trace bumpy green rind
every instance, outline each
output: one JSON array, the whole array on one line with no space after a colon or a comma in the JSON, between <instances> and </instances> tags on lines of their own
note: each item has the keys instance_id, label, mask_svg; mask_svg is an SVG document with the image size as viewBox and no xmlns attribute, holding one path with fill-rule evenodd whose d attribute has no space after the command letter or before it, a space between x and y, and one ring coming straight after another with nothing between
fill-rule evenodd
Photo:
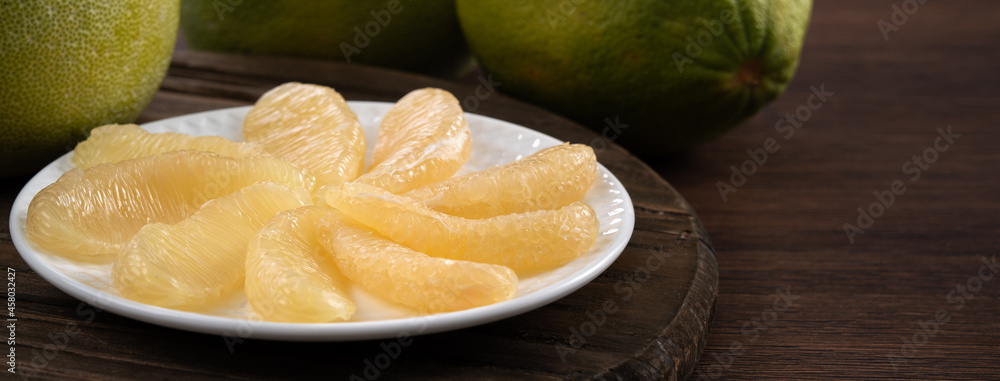
<instances>
[{"instance_id":1,"label":"bumpy green rind","mask_svg":"<svg viewBox=\"0 0 1000 381\"><path fill-rule=\"evenodd\" d=\"M126 0L118 1L84 0L56 2L38 0L0 1L0 134L0 178L34 172L58 156L72 150L76 142L85 138L91 128L110 123L126 123L134 121L151 100L166 72L174 46L179 14L179 0Z\"/></svg>"},{"instance_id":2,"label":"bumpy green rind","mask_svg":"<svg viewBox=\"0 0 1000 381\"><path fill-rule=\"evenodd\" d=\"M747 119L782 93L795 72L811 8L811 0L727 0L694 1L622 0L551 0L524 2L501 0L457 0L457 12L471 49L492 79L501 82L499 89L572 118L642 156L653 157L686 149L718 136ZM621 123L616 130L607 125L607 119ZM602 142L594 142L597 150Z\"/></svg>"},{"instance_id":3,"label":"bumpy green rind","mask_svg":"<svg viewBox=\"0 0 1000 381\"><path fill-rule=\"evenodd\" d=\"M410 0L368 1L335 0L331 1L296 0L270 1L182 0L181 28L186 41L191 49L265 55L322 58L444 75L467 64L470 56L459 28L453 0L430 0L414 2Z\"/></svg>"}]
</instances>

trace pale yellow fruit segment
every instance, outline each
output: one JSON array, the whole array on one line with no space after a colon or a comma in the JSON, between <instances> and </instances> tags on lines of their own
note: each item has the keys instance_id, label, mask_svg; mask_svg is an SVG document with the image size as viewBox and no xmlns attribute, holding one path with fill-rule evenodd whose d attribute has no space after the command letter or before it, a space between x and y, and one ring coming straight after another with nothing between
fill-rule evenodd
<instances>
[{"instance_id":1,"label":"pale yellow fruit segment","mask_svg":"<svg viewBox=\"0 0 1000 381\"><path fill-rule=\"evenodd\" d=\"M313 189L314 179L305 171L297 166L274 157L228 158L205 152L178 151L102 165L83 170L78 168L69 171L35 195L28 207L26 223L27 234L36 245L59 255L81 257L116 255L122 245L146 224L156 222L175 223L190 215L209 200L226 195L258 182L273 181L300 188Z\"/></svg>"},{"instance_id":2,"label":"pale yellow fruit segment","mask_svg":"<svg viewBox=\"0 0 1000 381\"><path fill-rule=\"evenodd\" d=\"M265 155L262 151L252 143L240 143L216 136L201 136L197 137L184 134L168 132L164 133L151 133L134 124L106 125L92 130L88 139L78 144L73 152L72 161L76 167L85 169L104 163L110 163L174 151L187 150L211 152L226 157L239 158Z\"/></svg>"},{"instance_id":3,"label":"pale yellow fruit segment","mask_svg":"<svg viewBox=\"0 0 1000 381\"><path fill-rule=\"evenodd\" d=\"M236 143L222 138L149 133L135 125L108 125L95 130L90 139L78 145L72 160L78 166L38 193L29 205L26 225L29 237L42 248L68 257L115 261L111 277L120 295L139 302L174 309L202 311L219 305L243 286L250 305L265 320L281 322L326 322L350 320L358 308L347 293L350 281L381 297L429 313L463 310L511 299L518 288L517 274L533 273L564 264L590 250L600 227L593 209L581 200L596 178L596 158L591 148L580 144L554 146L517 161L449 179L470 157L472 142L468 124L457 100L447 91L431 88L415 90L398 101L383 118L371 168L363 175L365 137L356 117L338 92L323 86L287 83L264 94L244 120L243 135L250 143ZM311 205L317 200L336 209Z\"/></svg>"},{"instance_id":4,"label":"pale yellow fruit segment","mask_svg":"<svg viewBox=\"0 0 1000 381\"><path fill-rule=\"evenodd\" d=\"M338 186L359 176L364 169L365 135L357 118L342 96L332 88L322 86L292 82L281 85L264 94L246 116L242 129L244 140L258 144L265 152L303 166L316 176L318 189L325 186Z\"/></svg>"},{"instance_id":5,"label":"pale yellow fruit segment","mask_svg":"<svg viewBox=\"0 0 1000 381\"><path fill-rule=\"evenodd\" d=\"M453 175L468 159L471 153L472 141L468 125L458 100L450 93L440 89L426 88L413 91L402 98L387 112L381 123L373 155L373 162L367 173L358 178L355 182L371 185L385 189L392 193L401 193L419 186L443 180Z\"/></svg>"},{"instance_id":6,"label":"pale yellow fruit segment","mask_svg":"<svg viewBox=\"0 0 1000 381\"><path fill-rule=\"evenodd\" d=\"M581 200L592 185L596 175L596 158L592 148L586 145L564 143L541 151L516 161L419 187L403 194L405 196L420 201L431 209L452 215L468 218L484 218L513 213L521 213L542 209L555 209Z\"/></svg>"},{"instance_id":7,"label":"pale yellow fruit segment","mask_svg":"<svg viewBox=\"0 0 1000 381\"><path fill-rule=\"evenodd\" d=\"M512 298L517 289L518 278L511 269L502 266L431 257L398 244L339 214L333 214L323 219L319 228L320 242L334 257L338 266L346 276L370 292L386 299L429 313L462 310L491 304Z\"/></svg>"},{"instance_id":8,"label":"pale yellow fruit segment","mask_svg":"<svg viewBox=\"0 0 1000 381\"><path fill-rule=\"evenodd\" d=\"M330 255L326 253L319 243L317 228L321 219L332 213L333 209L305 206L276 214L253 238L247 248L245 289L247 298L254 311L266 320L281 322L327 322L351 319L357 308L347 292L347 284Z\"/></svg>"},{"instance_id":9,"label":"pale yellow fruit segment","mask_svg":"<svg viewBox=\"0 0 1000 381\"><path fill-rule=\"evenodd\" d=\"M369 185L348 183L341 190L327 192L327 203L367 226L401 244L434 257L504 265L520 273L543 269L565 263L587 251L596 239L599 223L592 208L584 202L577 202L556 210L542 210L524 213L504 215L483 219L467 219L436 212L418 202Z\"/></svg>"},{"instance_id":10,"label":"pale yellow fruit segment","mask_svg":"<svg viewBox=\"0 0 1000 381\"><path fill-rule=\"evenodd\" d=\"M195 213L176 224L154 223L145 226L123 246L113 266L112 275L116 289L125 297L140 302L174 309L195 310L205 308L219 302L243 285L247 248L252 237L278 212L311 204L311 196L302 188L293 189L277 183L260 183L249 186L229 195L207 202Z\"/></svg>"}]
</instances>

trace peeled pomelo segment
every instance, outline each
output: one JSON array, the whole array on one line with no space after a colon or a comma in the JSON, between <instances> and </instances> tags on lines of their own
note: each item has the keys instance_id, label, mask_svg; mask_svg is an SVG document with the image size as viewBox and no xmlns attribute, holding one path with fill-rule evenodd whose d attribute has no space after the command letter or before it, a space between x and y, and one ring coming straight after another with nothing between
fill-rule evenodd
<instances>
[{"instance_id":1,"label":"peeled pomelo segment","mask_svg":"<svg viewBox=\"0 0 1000 381\"><path fill-rule=\"evenodd\" d=\"M222 300L243 285L248 243L270 218L281 211L307 205L312 201L309 193L301 188L292 189L278 183L259 183L205 203L197 212L175 224L153 223L146 225L125 244L117 257L112 270L112 277L116 288L124 297L143 303L177 309L194 310L207 307Z\"/></svg>"},{"instance_id":2,"label":"peeled pomelo segment","mask_svg":"<svg viewBox=\"0 0 1000 381\"><path fill-rule=\"evenodd\" d=\"M504 215L483 219L467 219L433 211L419 202L369 185L348 183L341 190L327 192L326 202L330 205L394 241L431 256L506 266L519 273L543 269L562 264L576 258L588 250L596 239L599 223L592 208L584 202L577 202L556 210L542 210L524 213Z\"/></svg>"},{"instance_id":3,"label":"peeled pomelo segment","mask_svg":"<svg viewBox=\"0 0 1000 381\"><path fill-rule=\"evenodd\" d=\"M357 308L347 293L347 283L331 256L326 253L319 243L317 226L322 218L332 213L333 209L305 206L277 213L251 240L247 248L245 289L247 298L254 310L266 320L282 322L326 322L351 319Z\"/></svg>"},{"instance_id":4,"label":"peeled pomelo segment","mask_svg":"<svg viewBox=\"0 0 1000 381\"><path fill-rule=\"evenodd\" d=\"M548 148L516 161L419 187L402 195L421 202L429 208L447 214L468 218L484 218L513 213L521 213L542 209L555 209L581 200L593 183L596 175L596 158L592 148L586 145L566 143Z\"/></svg>"},{"instance_id":5,"label":"peeled pomelo segment","mask_svg":"<svg viewBox=\"0 0 1000 381\"><path fill-rule=\"evenodd\" d=\"M413 91L402 98L388 111L381 122L377 140L374 147L373 160L368 172L354 181L385 189L392 193L401 193L419 186L443 180L454 174L468 159L471 153L472 143L468 125L458 100L450 93L440 89L426 88Z\"/></svg>"},{"instance_id":6,"label":"peeled pomelo segment","mask_svg":"<svg viewBox=\"0 0 1000 381\"><path fill-rule=\"evenodd\" d=\"M192 214L205 202L234 192L254 183L269 181L278 182L294 187L312 189L314 180L308 173L299 167L277 158L270 157L228 158L205 152L177 151L83 169L74 169L64 174L54 183L41 190L30 202L27 213L26 230L29 237L35 244L56 254L83 258L112 255L144 225L156 222L175 223Z\"/></svg>"},{"instance_id":7,"label":"peeled pomelo segment","mask_svg":"<svg viewBox=\"0 0 1000 381\"><path fill-rule=\"evenodd\" d=\"M168 152L183 150L203 151L215 153L221 156L237 158L265 155L257 146L251 143L240 143L216 136L202 136L198 137L177 133L151 133L134 124L116 125L112 124L99 127L92 130L88 139L78 144L73 152L72 161L76 167L85 169L104 163L111 163Z\"/></svg>"},{"instance_id":8,"label":"peeled pomelo segment","mask_svg":"<svg viewBox=\"0 0 1000 381\"><path fill-rule=\"evenodd\" d=\"M379 128L378 137L373 152L373 167L394 156L401 150L424 142L414 142L414 138L419 137L423 140L436 138L440 135L456 135L468 129L466 124L463 128L464 115L457 100L451 93L441 89L433 88L424 88L412 91L398 101L383 118Z\"/></svg>"},{"instance_id":9,"label":"peeled pomelo segment","mask_svg":"<svg viewBox=\"0 0 1000 381\"><path fill-rule=\"evenodd\" d=\"M323 218L319 227L320 242L334 258L341 271L351 280L377 296L426 312L434 313L460 310L487 305L509 299L513 296L517 289L518 279L513 270L503 266L431 257L396 243L380 235L340 214L336 213Z\"/></svg>"},{"instance_id":10,"label":"peeled pomelo segment","mask_svg":"<svg viewBox=\"0 0 1000 381\"><path fill-rule=\"evenodd\" d=\"M317 188L329 185L337 186L358 177L364 171L365 135L355 114L351 111L343 97L333 89L323 86L291 82L279 86L264 94L246 116L242 130L245 141L256 143L266 152L307 168L316 176Z\"/></svg>"}]
</instances>

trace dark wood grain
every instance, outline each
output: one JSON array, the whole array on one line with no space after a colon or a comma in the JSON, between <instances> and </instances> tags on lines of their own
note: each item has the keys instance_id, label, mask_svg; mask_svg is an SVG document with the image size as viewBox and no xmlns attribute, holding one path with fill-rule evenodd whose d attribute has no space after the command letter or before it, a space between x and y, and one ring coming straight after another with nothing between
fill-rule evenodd
<instances>
[{"instance_id":1,"label":"dark wood grain","mask_svg":"<svg viewBox=\"0 0 1000 381\"><path fill-rule=\"evenodd\" d=\"M611 268L578 292L535 311L491 324L456 331L416 337L383 370L371 366L395 340L348 343L295 343L232 339L167 329L127 319L105 312L98 314L39 279L14 252L8 236L1 249L6 263L18 270L18 368L44 378L131 378L145 372L168 378L231 377L258 379L293 375L312 378L375 378L376 373L387 378L460 379L500 378L505 379L642 379L655 378L680 379L691 373L705 342L717 287L716 258L707 234L684 199L649 167L617 146L600 144L597 159L611 170L629 191L637 210L636 230L627 248ZM474 96L474 86L367 67L319 61L241 56L181 51L176 53L168 75L141 121L252 103L264 92L288 80L332 85L349 100L394 101L413 89L430 86L446 88L461 100ZM466 104L468 110L521 124L569 141L587 143L599 138L590 131L543 110L494 93L487 99ZM65 330L65 324L74 324L72 341L45 363L32 364L32 351L42 351ZM7 187L8 201L18 187L16 183Z\"/></svg>"},{"instance_id":2,"label":"dark wood grain","mask_svg":"<svg viewBox=\"0 0 1000 381\"><path fill-rule=\"evenodd\" d=\"M1000 44L1000 9L987 0L927 1L884 41L876 22L889 19L903 0L817 0L798 72L784 95L733 132L688 153L648 164L687 199L710 234L718 255L718 297L705 350L690 378L754 380L802 379L1000 380L1000 277L993 276L959 306L948 294L978 275L983 260L1000 253L1000 178L994 173L1000 160ZM88 311L26 269L14 252L6 230L0 230L0 260L25 272L17 288L27 316L18 326L20 361L28 361L71 322L87 333L76 336L47 364L46 378L97 379L229 377L239 379L280 378L335 378L363 372L364 361L379 353L379 342L332 344L244 342L230 355L220 337L184 333L137 322L102 311L88 324ZM614 377L637 378L659 361L640 355L600 371L604 354L637 340L648 308L678 301L678 295L661 291L649 305L630 302L616 325L606 324L618 337L591 342L563 365L553 347L568 344L570 322L548 332L545 309L455 335L419 337L381 378L472 378L488 374L497 379ZM145 120L248 103L262 90L295 74L253 77L257 83L215 72L214 87L199 89L177 70L201 71L194 67L175 67L173 74L180 82L167 85L144 115ZM682 236L686 209L657 196L659 180L655 173L614 165L629 154L611 149L600 160L631 182L627 184L634 197L654 200L636 206L643 228L636 237ZM664 248L632 242L621 262L592 285L549 307L563 321L583 323L587 311L578 306L619 295L600 290L626 277L643 257ZM872 192L885 190L894 179L906 180L907 189L852 245L842 228L845 222L857 223L857 208L875 201ZM478 110L581 142L589 137L555 118L519 113L501 97ZM729 180L731 165L739 165L768 138L775 138L781 147L724 202L716 183ZM806 103L811 86L824 85L835 94L787 141L774 127L776 121ZM949 127L963 136L913 183L901 165L934 144L936 129ZM367 92L358 78L345 78L357 87L347 94L353 99L392 100L393 93L384 88ZM6 180L0 192L0 210L5 210L26 178ZM930 320L942 309L949 320L934 331ZM655 357L659 342L641 352ZM907 347L915 337L921 344Z\"/></svg>"},{"instance_id":3,"label":"dark wood grain","mask_svg":"<svg viewBox=\"0 0 1000 381\"><path fill-rule=\"evenodd\" d=\"M719 255L720 291L707 349L691 379L774 380L867 379L1000 380L1000 276L993 277L960 308L946 297L957 286L978 275L982 257L1000 259L1000 179L995 173L1000 160L1000 29L1000 10L990 1L927 1L884 41L876 22L890 19L893 5L902 6L903 1L816 1L798 73L784 95L754 118L724 137L676 158L650 164L689 200L710 233ZM725 202L717 189L717 181L729 181L731 165L739 165L768 138L776 138L781 148ZM908 188L852 245L842 227L847 222L857 224L858 208L876 201L872 193L885 191L899 178ZM812 87L823 85L835 94L787 141L774 127L778 119L804 105ZM933 145L937 128L948 128L963 136L914 182L901 170L904 163ZM923 340L921 325L943 308L951 319L912 352L903 338ZM789 310L770 315L776 289L788 289L797 298ZM754 321L764 315L775 320L761 329ZM733 343L742 345L742 354L730 356Z\"/></svg>"}]
</instances>

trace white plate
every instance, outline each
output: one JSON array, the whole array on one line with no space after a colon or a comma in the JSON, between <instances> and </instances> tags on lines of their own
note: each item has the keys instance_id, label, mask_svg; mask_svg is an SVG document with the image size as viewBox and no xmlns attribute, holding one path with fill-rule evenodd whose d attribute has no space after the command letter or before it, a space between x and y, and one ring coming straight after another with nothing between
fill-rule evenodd
<instances>
[{"instance_id":1,"label":"white plate","mask_svg":"<svg viewBox=\"0 0 1000 381\"><path fill-rule=\"evenodd\" d=\"M263 322L251 311L243 295L237 295L219 308L201 313L178 311L139 303L120 297L111 282L111 265L80 263L47 252L26 239L25 226L27 208L34 195L72 167L70 154L66 154L43 169L30 180L15 199L10 219L12 241L23 258L41 276L61 290L98 308L145 322L184 330L242 338L300 341L341 341L390 338L404 332L411 335L432 333L462 328L494 321L536 309L567 295L589 282L606 269L624 249L633 231L634 211L628 194L619 182L605 167L598 165L597 180L585 199L596 211L600 224L600 235L591 249L581 257L557 269L520 279L518 291L511 300L467 310L422 316L407 308L378 298L355 286L350 292L358 304L358 314L349 322L307 324ZM474 144L471 158L459 173L465 173L512 161L562 142L546 135L508 122L467 113ZM153 132L173 131L195 135L217 135L241 141L241 125L249 106L193 114L149 123L142 127ZM359 118L366 133L369 163L380 119L392 104L379 102L347 102Z\"/></svg>"}]
</instances>

